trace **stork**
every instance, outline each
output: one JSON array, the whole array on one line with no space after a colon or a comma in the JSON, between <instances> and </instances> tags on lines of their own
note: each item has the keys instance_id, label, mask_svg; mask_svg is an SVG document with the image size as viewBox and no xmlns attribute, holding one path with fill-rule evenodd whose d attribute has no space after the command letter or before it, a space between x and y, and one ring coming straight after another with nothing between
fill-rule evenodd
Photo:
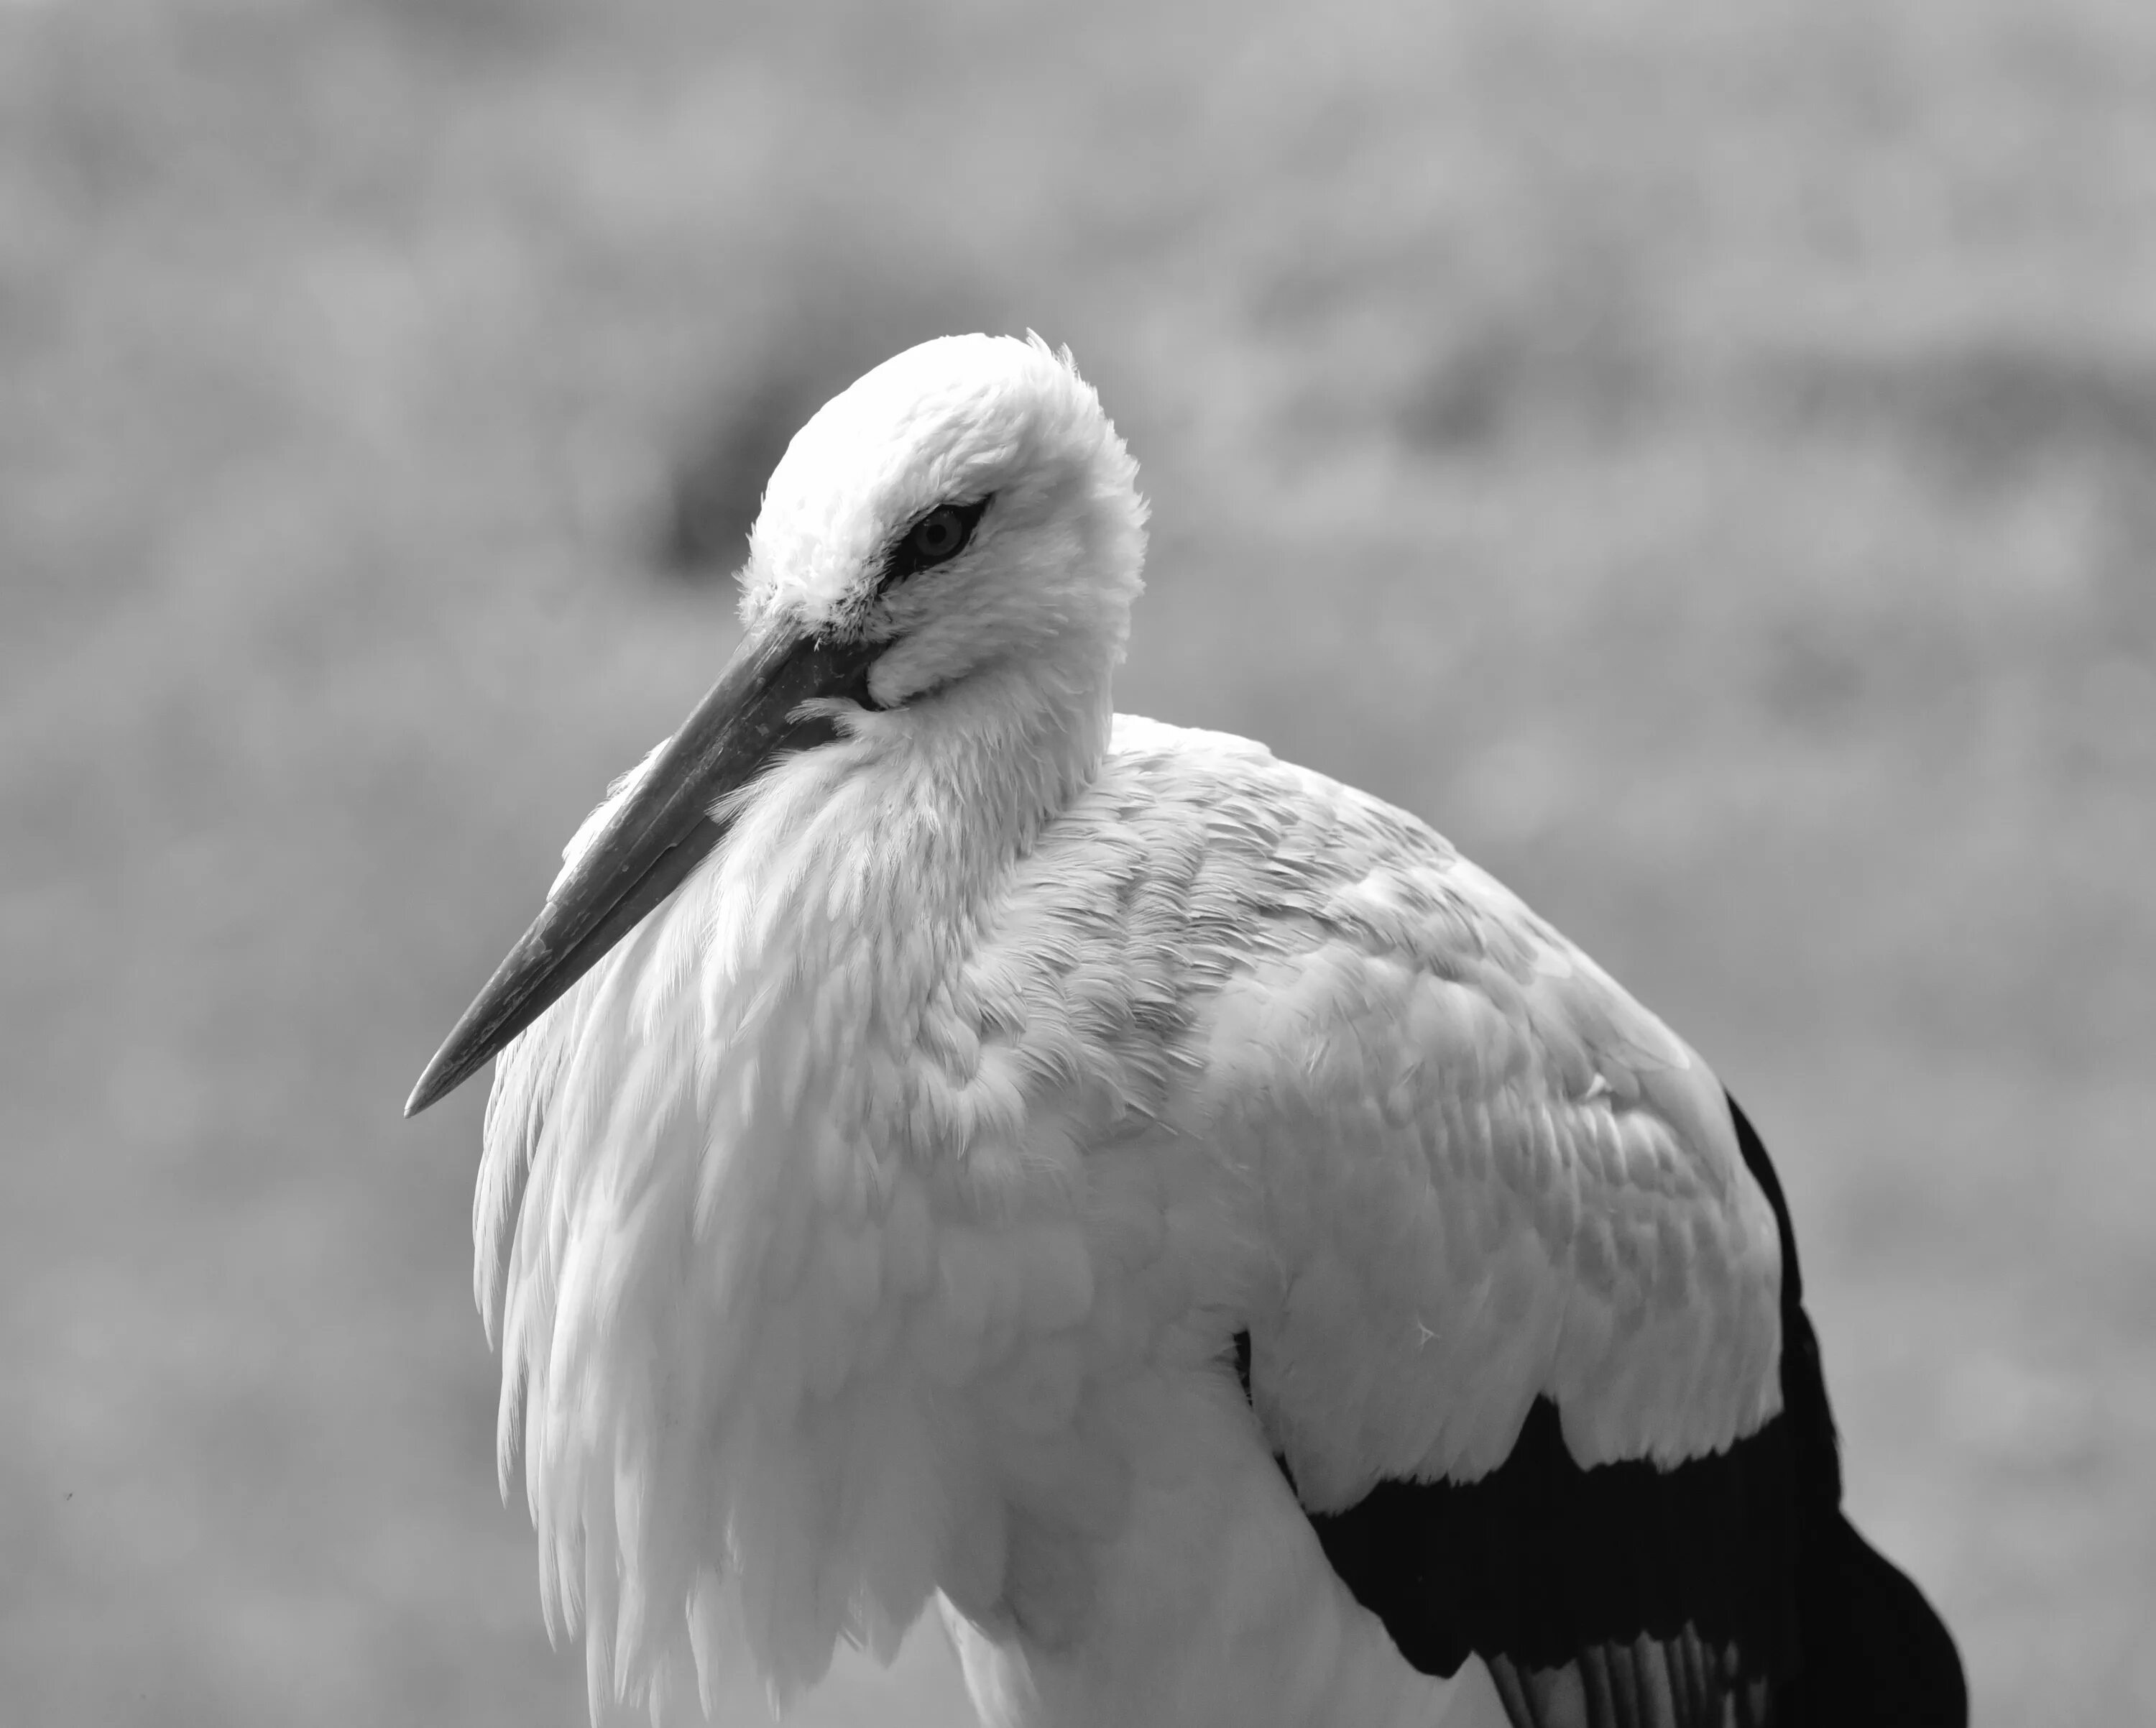
<instances>
[{"instance_id":1,"label":"stork","mask_svg":"<svg viewBox=\"0 0 2156 1728\"><path fill-rule=\"evenodd\" d=\"M708 1710L718 1677L746 1668L783 1702L821 1676L842 1638L886 1656L932 1602L947 1623L981 1719L995 1727L1962 1725L1967 1708L1953 1643L1920 1592L1844 1519L1835 1442L1784 1198L1760 1141L1703 1060L1575 946L1417 819L1239 739L1114 715L1110 689L1141 584L1145 517L1132 459L1065 350L978 335L927 342L875 368L808 421L772 476L742 577L744 640L705 699L583 824L542 911L425 1072L407 1108L421 1110L498 1055L475 1206L476 1299L503 1361L498 1457L506 1494L521 1451L550 1630L583 1636L593 1709Z\"/></svg>"}]
</instances>

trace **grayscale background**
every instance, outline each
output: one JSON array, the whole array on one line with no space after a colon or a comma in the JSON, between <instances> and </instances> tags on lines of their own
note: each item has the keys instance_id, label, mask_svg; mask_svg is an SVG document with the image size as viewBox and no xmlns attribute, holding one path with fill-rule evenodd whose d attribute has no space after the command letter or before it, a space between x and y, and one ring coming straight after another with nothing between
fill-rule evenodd
<instances>
[{"instance_id":1,"label":"grayscale background","mask_svg":"<svg viewBox=\"0 0 2156 1728\"><path fill-rule=\"evenodd\" d=\"M869 363L931 333L1032 327L1073 347L1143 463L1157 532L1122 706L1251 735L1424 814L1558 922L1707 1053L1760 1122L1790 1191L1862 1524L1929 1588L1962 1639L1982 1723L2067 1728L2156 1717L2156 8L2133 0L1462 0L1462 4L742 3L718 0L0 0L0 1720L38 1725L580 1724L581 1658L545 1643L524 1511L493 1485L495 1373L468 1299L467 1217L483 1087L408 1126L398 1108L421 1063L536 906L576 820L702 691L734 641L728 579L762 475L800 418ZM801 1718L816 1725L963 1720L946 1655L917 1639L888 1695L856 1664Z\"/></svg>"}]
</instances>

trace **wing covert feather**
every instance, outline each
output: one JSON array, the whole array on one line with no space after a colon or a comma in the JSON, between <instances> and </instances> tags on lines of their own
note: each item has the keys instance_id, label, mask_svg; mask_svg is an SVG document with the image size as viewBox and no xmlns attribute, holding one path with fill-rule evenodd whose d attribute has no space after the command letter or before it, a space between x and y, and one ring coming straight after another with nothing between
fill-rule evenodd
<instances>
[{"instance_id":1,"label":"wing covert feather","mask_svg":"<svg viewBox=\"0 0 2156 1728\"><path fill-rule=\"evenodd\" d=\"M1773 1210L1744 1168L1719 1083L1698 1056L1547 923L1413 817L1237 740L1120 722L1114 754L1081 820L1127 825L1141 859L1202 836L1196 866L1173 907L1194 1074L1174 1116L1181 1129L1209 1138L1250 1188L1275 1277L1253 1301L1256 1404L1312 1508L1345 1506L1385 1476L1480 1476L1507 1457L1537 1396L1558 1406L1568 1447L1583 1466L1640 1457L1668 1462L1729 1444L1779 1408L1779 1252ZM1125 894L1126 920L1142 924L1145 896Z\"/></svg>"}]
</instances>

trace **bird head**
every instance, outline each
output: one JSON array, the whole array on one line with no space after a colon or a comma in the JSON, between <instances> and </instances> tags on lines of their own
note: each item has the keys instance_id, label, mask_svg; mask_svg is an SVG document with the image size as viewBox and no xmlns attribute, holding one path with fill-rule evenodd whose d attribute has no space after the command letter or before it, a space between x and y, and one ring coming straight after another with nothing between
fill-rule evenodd
<instances>
[{"instance_id":1,"label":"bird head","mask_svg":"<svg viewBox=\"0 0 2156 1728\"><path fill-rule=\"evenodd\" d=\"M649 762L557 882L540 913L429 1064L405 1107L410 1115L444 1095L503 1047L671 892L724 836L737 796L779 756L865 733L901 739L957 730L1012 737L1062 727L1096 753L1109 723L1108 683L1140 585L1145 514L1130 456L1074 364L1040 341L967 335L929 342L886 361L827 404L797 435L770 479L742 573L744 638L715 686Z\"/></svg>"},{"instance_id":2,"label":"bird head","mask_svg":"<svg viewBox=\"0 0 2156 1728\"><path fill-rule=\"evenodd\" d=\"M743 620L752 640L767 632L865 647L875 656L865 678L870 707L896 710L983 672L1103 677L1121 650L1139 581L1144 512L1135 490L1135 465L1070 359L1040 342L967 335L926 342L880 365L826 404L796 435L768 482L743 575Z\"/></svg>"}]
</instances>

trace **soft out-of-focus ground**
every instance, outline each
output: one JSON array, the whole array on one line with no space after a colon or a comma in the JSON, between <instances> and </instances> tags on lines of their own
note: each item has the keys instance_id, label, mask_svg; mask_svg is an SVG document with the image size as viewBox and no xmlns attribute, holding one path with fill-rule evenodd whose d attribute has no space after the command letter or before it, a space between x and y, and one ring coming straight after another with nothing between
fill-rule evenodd
<instances>
[{"instance_id":1,"label":"soft out-of-focus ground","mask_svg":"<svg viewBox=\"0 0 2156 1728\"><path fill-rule=\"evenodd\" d=\"M1075 346L1145 463L1158 532L1123 707L1247 733L1424 813L1564 925L1712 1056L1762 1123L1795 1206L1862 1520L1926 1582L1962 1636L1983 1723L2111 1724L2156 1716L2156 13L2124 0L1270 6L704 5L700 0L13 0L0 11L0 1707L40 1725L580 1721L581 1664L545 1647L524 1519L492 1487L493 1369L466 1299L465 1219L481 1088L407 1126L396 1109L423 1059L537 902L558 845L611 774L670 727L732 642L723 569L757 478L793 421L864 363L943 328L1034 327ZM807 1717L822 1724L961 1720L944 1656L923 1639L886 1702L857 1669Z\"/></svg>"}]
</instances>

